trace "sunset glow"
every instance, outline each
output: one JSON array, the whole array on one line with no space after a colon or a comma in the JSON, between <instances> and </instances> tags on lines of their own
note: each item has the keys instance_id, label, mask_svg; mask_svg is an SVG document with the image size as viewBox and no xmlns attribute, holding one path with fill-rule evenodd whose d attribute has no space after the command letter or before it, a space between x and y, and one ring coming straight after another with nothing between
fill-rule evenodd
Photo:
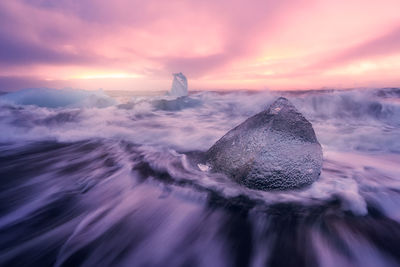
<instances>
[{"instance_id":1,"label":"sunset glow","mask_svg":"<svg viewBox=\"0 0 400 267\"><path fill-rule=\"evenodd\" d=\"M170 85L171 73L182 71L189 78L190 89L300 89L398 86L400 82L400 2L396 0L356 0L344 1L324 0L274 1L270 0L242 1L136 1L120 0L114 1L64 0L60 1L38 0L0 1L0 90L7 91L30 87L74 87L88 89L104 88L110 90L166 90Z\"/></svg>"},{"instance_id":2,"label":"sunset glow","mask_svg":"<svg viewBox=\"0 0 400 267\"><path fill-rule=\"evenodd\" d=\"M0 266L37 266L228 267L325 267L342 266L361 267L400 266L400 16L400 0L0 0Z\"/></svg>"}]
</instances>

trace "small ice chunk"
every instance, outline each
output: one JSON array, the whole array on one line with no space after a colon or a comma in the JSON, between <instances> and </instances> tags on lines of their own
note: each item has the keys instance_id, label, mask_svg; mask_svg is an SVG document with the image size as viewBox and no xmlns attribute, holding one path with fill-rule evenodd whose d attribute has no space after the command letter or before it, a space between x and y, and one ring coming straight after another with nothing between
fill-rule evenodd
<instances>
[{"instance_id":1,"label":"small ice chunk","mask_svg":"<svg viewBox=\"0 0 400 267\"><path fill-rule=\"evenodd\" d=\"M210 167L207 165L205 165L200 163L198 164L197 165L201 171L205 172L209 171Z\"/></svg>"},{"instance_id":2,"label":"small ice chunk","mask_svg":"<svg viewBox=\"0 0 400 267\"><path fill-rule=\"evenodd\" d=\"M188 87L187 78L183 75L184 74L180 72L178 73L174 73L173 75L174 77L171 89L168 95L173 96L179 97L188 95Z\"/></svg>"}]
</instances>

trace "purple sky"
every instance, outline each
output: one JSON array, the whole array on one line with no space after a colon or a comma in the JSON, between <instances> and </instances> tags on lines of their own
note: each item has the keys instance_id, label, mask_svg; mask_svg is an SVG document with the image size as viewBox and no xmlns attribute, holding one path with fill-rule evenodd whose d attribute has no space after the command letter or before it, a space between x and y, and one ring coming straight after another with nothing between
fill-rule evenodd
<instances>
[{"instance_id":1,"label":"purple sky","mask_svg":"<svg viewBox=\"0 0 400 267\"><path fill-rule=\"evenodd\" d=\"M0 2L0 90L13 90L30 87L77 87L85 89L166 90L170 85L171 73L182 71L188 78L191 89L308 89L324 87L338 88L400 86L400 0L351 0L347 1L327 0L269 0L237 1L233 0L205 1L185 0L178 1L96 0L14 0Z\"/></svg>"}]
</instances>

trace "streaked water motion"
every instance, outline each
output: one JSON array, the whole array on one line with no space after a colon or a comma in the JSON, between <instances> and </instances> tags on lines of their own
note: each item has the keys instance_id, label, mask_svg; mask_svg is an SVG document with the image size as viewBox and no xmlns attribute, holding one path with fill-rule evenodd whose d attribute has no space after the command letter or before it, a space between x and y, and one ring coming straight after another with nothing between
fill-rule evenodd
<instances>
[{"instance_id":1,"label":"streaked water motion","mask_svg":"<svg viewBox=\"0 0 400 267\"><path fill-rule=\"evenodd\" d=\"M229 93L201 92L193 93L186 99L164 101L162 96L135 96L80 93L79 97L71 97L55 106L53 98L46 102L46 89L40 102L23 95L2 95L0 102L0 265L9 266L310 266L400 266L400 258L400 93L399 89L386 88L377 90L290 92L235 92ZM223 175L201 171L195 159L231 128L265 108L280 95L285 95L312 123L325 154L321 178L311 186L302 190L264 192L245 188L233 182Z\"/></svg>"}]
</instances>

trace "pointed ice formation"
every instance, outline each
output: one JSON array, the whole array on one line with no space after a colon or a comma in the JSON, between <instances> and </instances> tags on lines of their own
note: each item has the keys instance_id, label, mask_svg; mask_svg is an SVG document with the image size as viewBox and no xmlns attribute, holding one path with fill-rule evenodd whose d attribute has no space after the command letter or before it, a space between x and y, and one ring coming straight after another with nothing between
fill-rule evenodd
<instances>
[{"instance_id":1,"label":"pointed ice formation","mask_svg":"<svg viewBox=\"0 0 400 267\"><path fill-rule=\"evenodd\" d=\"M262 190L299 188L310 184L319 178L322 165L322 150L311 124L297 110L287 99L280 97L269 108L255 115L228 132L209 149L206 154L206 163L213 171L224 173L236 181L250 188Z\"/></svg>"},{"instance_id":2,"label":"pointed ice formation","mask_svg":"<svg viewBox=\"0 0 400 267\"><path fill-rule=\"evenodd\" d=\"M180 72L178 73L174 73L173 75L174 77L172 85L171 90L167 95L179 97L188 95L188 87L187 78L183 75L184 74Z\"/></svg>"},{"instance_id":3,"label":"pointed ice formation","mask_svg":"<svg viewBox=\"0 0 400 267\"><path fill-rule=\"evenodd\" d=\"M193 108L202 104L198 99L195 99L188 97L188 89L187 78L181 73L173 73L174 78L170 92L167 92L166 96L171 96L166 99L161 99L153 101L153 106L158 109L172 111L177 111L188 108Z\"/></svg>"}]
</instances>

